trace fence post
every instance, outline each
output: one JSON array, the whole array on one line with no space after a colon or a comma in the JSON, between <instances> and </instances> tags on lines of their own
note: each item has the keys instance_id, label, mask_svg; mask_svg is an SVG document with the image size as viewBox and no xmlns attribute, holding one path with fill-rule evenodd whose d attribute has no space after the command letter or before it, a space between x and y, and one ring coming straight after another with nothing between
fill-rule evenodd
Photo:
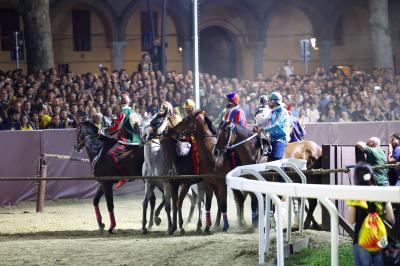
<instances>
[{"instance_id":1,"label":"fence post","mask_svg":"<svg viewBox=\"0 0 400 266\"><path fill-rule=\"evenodd\" d=\"M44 210L45 203L45 199L46 181L44 180L47 176L47 167L46 162L44 156L42 156L40 160L40 179L38 185L37 197L36 206L36 212L43 212Z\"/></svg>"},{"instance_id":2,"label":"fence post","mask_svg":"<svg viewBox=\"0 0 400 266\"><path fill-rule=\"evenodd\" d=\"M322 145L322 163L321 167L324 169L331 169L331 163L332 153L334 149L335 151L335 147L330 145ZM321 224L322 229L326 231L330 231L330 216L329 211L324 207L326 206L321 205L322 213L322 226ZM321 184L330 184L330 175L328 172L328 174L321 176L322 180Z\"/></svg>"}]
</instances>

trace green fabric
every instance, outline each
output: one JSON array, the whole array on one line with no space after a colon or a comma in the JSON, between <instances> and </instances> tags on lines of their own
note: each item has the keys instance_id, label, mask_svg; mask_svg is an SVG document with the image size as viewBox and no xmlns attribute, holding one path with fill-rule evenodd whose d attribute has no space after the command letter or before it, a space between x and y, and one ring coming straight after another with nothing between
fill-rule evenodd
<instances>
[{"instance_id":1,"label":"green fabric","mask_svg":"<svg viewBox=\"0 0 400 266\"><path fill-rule=\"evenodd\" d=\"M133 112L134 113L133 109L129 107L124 107L122 110L125 116L123 121L120 125L120 127L124 127L125 138L126 138L125 142L129 144L138 144L141 142L139 132L137 128L133 128L130 122L130 116Z\"/></svg>"},{"instance_id":2,"label":"green fabric","mask_svg":"<svg viewBox=\"0 0 400 266\"><path fill-rule=\"evenodd\" d=\"M383 165L387 164L387 160L386 156L380 147L373 148L367 146L365 149L365 153L367 157L366 161L373 166L376 166ZM389 183L387 173L387 169L375 169L374 172L374 177L377 184L378 185L384 185Z\"/></svg>"}]
</instances>

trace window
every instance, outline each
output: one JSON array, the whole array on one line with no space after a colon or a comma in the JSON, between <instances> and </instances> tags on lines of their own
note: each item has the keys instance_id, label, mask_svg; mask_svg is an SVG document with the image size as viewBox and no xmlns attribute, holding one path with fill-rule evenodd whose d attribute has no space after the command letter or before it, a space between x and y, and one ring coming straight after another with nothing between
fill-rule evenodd
<instances>
[{"instance_id":1,"label":"window","mask_svg":"<svg viewBox=\"0 0 400 266\"><path fill-rule=\"evenodd\" d=\"M335 41L335 45L343 45L343 16L341 16L338 20L338 21L335 27L334 35Z\"/></svg>"},{"instance_id":2,"label":"window","mask_svg":"<svg viewBox=\"0 0 400 266\"><path fill-rule=\"evenodd\" d=\"M141 50L144 51L149 51L152 47L152 43L154 39L154 38L157 34L157 12L152 12L153 20L155 31L153 36L152 32L151 19L150 12L142 11L140 15L141 21Z\"/></svg>"},{"instance_id":3,"label":"window","mask_svg":"<svg viewBox=\"0 0 400 266\"><path fill-rule=\"evenodd\" d=\"M5 51L9 51L13 48L12 41L12 33L16 31L19 31L19 17L17 11L13 9L9 8L1 8L0 11L0 24L1 50Z\"/></svg>"},{"instance_id":4,"label":"window","mask_svg":"<svg viewBox=\"0 0 400 266\"><path fill-rule=\"evenodd\" d=\"M91 51L91 34L90 15L90 11L88 10L73 10L72 12L73 36L73 41L74 51Z\"/></svg>"}]
</instances>

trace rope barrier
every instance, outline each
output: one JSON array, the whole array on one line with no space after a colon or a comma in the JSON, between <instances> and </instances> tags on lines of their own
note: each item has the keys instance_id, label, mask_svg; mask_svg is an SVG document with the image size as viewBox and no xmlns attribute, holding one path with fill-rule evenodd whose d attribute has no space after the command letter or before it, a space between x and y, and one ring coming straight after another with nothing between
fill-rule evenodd
<instances>
[{"instance_id":1,"label":"rope barrier","mask_svg":"<svg viewBox=\"0 0 400 266\"><path fill-rule=\"evenodd\" d=\"M77 161L84 162L90 162L90 160L88 159L76 157L69 156L65 155L53 154L44 154L42 155L45 159L46 158L58 159L63 160Z\"/></svg>"},{"instance_id":2,"label":"rope barrier","mask_svg":"<svg viewBox=\"0 0 400 266\"><path fill-rule=\"evenodd\" d=\"M63 181L94 180L100 181L111 180L118 180L122 179L131 180L154 179L180 180L189 179L198 179L221 178L225 178L225 175L215 174L204 174L202 175L172 175L150 176L115 176L93 177L94 176L86 177L48 177L44 178L38 177L0 177L0 181L39 181L44 180L48 181L52 180ZM307 174L314 175L324 175L332 173L349 173L351 168L340 168L338 169L317 169L303 170L302 172L307 175ZM373 169L396 168L400 168L400 162L393 164L388 164L380 166L374 166ZM259 173L264 177L274 177L280 175L274 171L264 171ZM294 171L285 171L286 174L290 175L298 174ZM243 177L251 177L247 175L243 175Z\"/></svg>"}]
</instances>

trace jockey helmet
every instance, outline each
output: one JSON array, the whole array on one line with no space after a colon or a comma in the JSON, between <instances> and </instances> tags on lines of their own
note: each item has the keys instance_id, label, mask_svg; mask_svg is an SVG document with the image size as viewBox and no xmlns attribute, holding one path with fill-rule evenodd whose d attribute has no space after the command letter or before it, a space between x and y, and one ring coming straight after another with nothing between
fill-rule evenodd
<instances>
[{"instance_id":1,"label":"jockey helmet","mask_svg":"<svg viewBox=\"0 0 400 266\"><path fill-rule=\"evenodd\" d=\"M239 104L240 100L240 99L239 95L235 92L231 92L227 94L226 97L228 101L235 104Z\"/></svg>"},{"instance_id":2,"label":"jockey helmet","mask_svg":"<svg viewBox=\"0 0 400 266\"><path fill-rule=\"evenodd\" d=\"M128 104L132 101L131 100L128 94L123 94L121 97L120 104Z\"/></svg>"},{"instance_id":3,"label":"jockey helmet","mask_svg":"<svg viewBox=\"0 0 400 266\"><path fill-rule=\"evenodd\" d=\"M166 101L167 102L163 102L161 106L160 110L162 113L166 112L169 114L167 115L172 115L173 113L173 108L172 104Z\"/></svg>"},{"instance_id":4,"label":"jockey helmet","mask_svg":"<svg viewBox=\"0 0 400 266\"><path fill-rule=\"evenodd\" d=\"M282 95L278 92L275 91L271 93L269 99L274 102L278 104L278 105L282 105Z\"/></svg>"},{"instance_id":5,"label":"jockey helmet","mask_svg":"<svg viewBox=\"0 0 400 266\"><path fill-rule=\"evenodd\" d=\"M192 99L189 99L185 100L185 102L183 106L186 109L194 110L196 109L196 105L194 101Z\"/></svg>"},{"instance_id":6,"label":"jockey helmet","mask_svg":"<svg viewBox=\"0 0 400 266\"><path fill-rule=\"evenodd\" d=\"M260 97L259 101L261 105L266 105L268 101L268 96L267 95L264 95L260 96Z\"/></svg>"}]
</instances>

